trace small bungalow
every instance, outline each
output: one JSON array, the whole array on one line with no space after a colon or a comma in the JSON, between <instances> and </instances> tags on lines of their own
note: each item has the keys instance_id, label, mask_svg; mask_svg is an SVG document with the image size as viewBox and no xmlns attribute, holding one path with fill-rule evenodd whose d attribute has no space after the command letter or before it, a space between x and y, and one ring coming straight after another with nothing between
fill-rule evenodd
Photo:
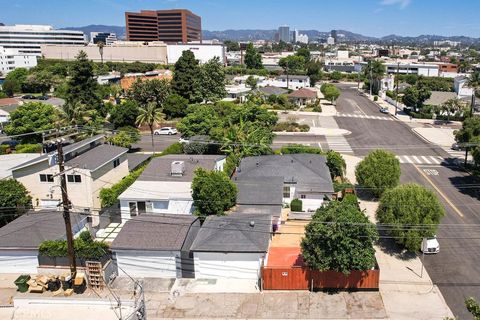
<instances>
[{"instance_id":1,"label":"small bungalow","mask_svg":"<svg viewBox=\"0 0 480 320\"><path fill-rule=\"evenodd\" d=\"M194 278L194 271L193 258L190 252L190 248L200 228L200 221L196 216L187 215L157 214L159 215L142 215L127 221L113 242L111 248L119 268L118 273L121 276L131 275L135 277L162 278Z\"/></svg>"},{"instance_id":2,"label":"small bungalow","mask_svg":"<svg viewBox=\"0 0 480 320\"><path fill-rule=\"evenodd\" d=\"M294 91L288 95L289 99L293 101L297 106L304 106L308 104L313 103L317 100L317 92L314 91L309 89L303 88Z\"/></svg>"},{"instance_id":3,"label":"small bungalow","mask_svg":"<svg viewBox=\"0 0 480 320\"><path fill-rule=\"evenodd\" d=\"M431 95L429 99L428 99L422 104L426 105L435 106L440 106L444 104L449 100L454 99L458 96L455 92L431 91Z\"/></svg>"},{"instance_id":4,"label":"small bungalow","mask_svg":"<svg viewBox=\"0 0 480 320\"><path fill-rule=\"evenodd\" d=\"M256 283L260 277L261 267L266 262L268 249L271 238L272 224L270 215L254 214L239 214L235 213L228 216L210 216L206 219L199 232L191 248L194 257L195 271L195 279L214 279L219 278L252 280Z\"/></svg>"}]
</instances>

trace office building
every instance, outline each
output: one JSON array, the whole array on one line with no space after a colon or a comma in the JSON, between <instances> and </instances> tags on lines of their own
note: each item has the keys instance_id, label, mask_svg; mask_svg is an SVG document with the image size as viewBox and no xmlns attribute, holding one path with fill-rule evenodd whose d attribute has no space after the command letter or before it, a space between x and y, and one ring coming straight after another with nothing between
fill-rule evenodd
<instances>
[{"instance_id":1,"label":"office building","mask_svg":"<svg viewBox=\"0 0 480 320\"><path fill-rule=\"evenodd\" d=\"M101 42L108 46L113 44L113 42L117 41L117 37L115 33L101 32L91 32L90 35L90 43L95 44Z\"/></svg>"},{"instance_id":2,"label":"office building","mask_svg":"<svg viewBox=\"0 0 480 320\"><path fill-rule=\"evenodd\" d=\"M334 43L337 43L338 41L338 37L337 30L331 30L331 36L334 40Z\"/></svg>"},{"instance_id":3,"label":"office building","mask_svg":"<svg viewBox=\"0 0 480 320\"><path fill-rule=\"evenodd\" d=\"M169 43L187 43L193 41L202 41L201 18L188 10L183 9L173 10L143 10L139 12L125 12L127 41L140 41L144 42L157 41L161 41Z\"/></svg>"},{"instance_id":4,"label":"office building","mask_svg":"<svg viewBox=\"0 0 480 320\"><path fill-rule=\"evenodd\" d=\"M334 38L330 36L330 37L327 38L327 42L325 42L329 45L333 45L335 44L335 40Z\"/></svg>"},{"instance_id":5,"label":"office building","mask_svg":"<svg viewBox=\"0 0 480 320\"><path fill-rule=\"evenodd\" d=\"M0 74L5 75L16 68L31 68L37 66L37 56L34 54L21 53L16 49L7 49L0 46Z\"/></svg>"},{"instance_id":6,"label":"office building","mask_svg":"<svg viewBox=\"0 0 480 320\"><path fill-rule=\"evenodd\" d=\"M7 49L13 49L18 50L19 54L34 54L40 57L41 53L41 45L44 44L67 45L85 45L85 39L83 31L55 30L52 26L42 25L15 25L13 26L0 26L0 47Z\"/></svg>"},{"instance_id":7,"label":"office building","mask_svg":"<svg viewBox=\"0 0 480 320\"><path fill-rule=\"evenodd\" d=\"M278 30L279 37L279 41L288 42L286 43L290 42L290 28L287 26L280 26Z\"/></svg>"}]
</instances>

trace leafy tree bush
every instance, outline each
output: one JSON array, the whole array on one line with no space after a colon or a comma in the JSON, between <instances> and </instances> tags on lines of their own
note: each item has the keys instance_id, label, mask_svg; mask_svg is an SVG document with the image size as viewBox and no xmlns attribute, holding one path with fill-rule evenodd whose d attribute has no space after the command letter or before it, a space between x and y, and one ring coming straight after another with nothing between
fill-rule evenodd
<instances>
[{"instance_id":1,"label":"leafy tree bush","mask_svg":"<svg viewBox=\"0 0 480 320\"><path fill-rule=\"evenodd\" d=\"M9 72L5 78L5 81L3 85L3 89L9 96L13 96L14 93L17 93L24 92L25 87L27 80L28 74L28 70L25 68L17 68Z\"/></svg>"},{"instance_id":2,"label":"leafy tree bush","mask_svg":"<svg viewBox=\"0 0 480 320\"><path fill-rule=\"evenodd\" d=\"M142 81L141 79L137 79L130 88L127 93L128 98L136 102L140 106L144 106L151 102L155 103L159 106L162 106L171 92L170 82L165 79L155 79Z\"/></svg>"},{"instance_id":3,"label":"leafy tree bush","mask_svg":"<svg viewBox=\"0 0 480 320\"><path fill-rule=\"evenodd\" d=\"M346 163L341 154L333 150L329 150L326 155L326 163L330 171L330 173L333 180L336 177L341 177L343 178L346 168Z\"/></svg>"},{"instance_id":4,"label":"leafy tree bush","mask_svg":"<svg viewBox=\"0 0 480 320\"><path fill-rule=\"evenodd\" d=\"M185 117L184 116L187 114L187 110L189 101L181 96L177 94L170 94L166 99L163 105L163 109L168 119Z\"/></svg>"},{"instance_id":5,"label":"leafy tree bush","mask_svg":"<svg viewBox=\"0 0 480 320\"><path fill-rule=\"evenodd\" d=\"M27 190L23 185L23 184L13 179L4 179L0 181L0 207L4 209L2 209L2 214L0 214L0 227L1 227L28 211L32 206L32 199Z\"/></svg>"},{"instance_id":6,"label":"leafy tree bush","mask_svg":"<svg viewBox=\"0 0 480 320\"><path fill-rule=\"evenodd\" d=\"M263 69L262 60L261 54L255 49L252 43L248 43L246 50L245 57L244 59L246 67L249 69Z\"/></svg>"},{"instance_id":7,"label":"leafy tree bush","mask_svg":"<svg viewBox=\"0 0 480 320\"><path fill-rule=\"evenodd\" d=\"M198 135L196 136L190 137L188 143L183 144L183 149L184 153L189 154L205 154L209 147L210 138L207 136Z\"/></svg>"},{"instance_id":8,"label":"leafy tree bush","mask_svg":"<svg viewBox=\"0 0 480 320\"><path fill-rule=\"evenodd\" d=\"M162 151L162 155L175 154L183 154L184 152L183 148L183 144L179 142L175 142L177 143L174 143L169 146Z\"/></svg>"},{"instance_id":9,"label":"leafy tree bush","mask_svg":"<svg viewBox=\"0 0 480 320\"><path fill-rule=\"evenodd\" d=\"M108 254L110 254L110 250L108 244L102 241L94 241L89 231L83 231L78 238L74 239L74 248L76 257L84 259L98 259ZM68 257L68 246L66 240L46 240L41 243L39 247L39 254L43 256L54 257Z\"/></svg>"},{"instance_id":10,"label":"leafy tree bush","mask_svg":"<svg viewBox=\"0 0 480 320\"><path fill-rule=\"evenodd\" d=\"M353 270L371 270L375 265L375 251L372 244L378 239L378 234L375 225L369 222L368 218L354 205L348 202L331 201L327 206L318 209L305 229L305 235L301 244L303 257L308 266L313 269L322 271L331 270L343 273L347 275Z\"/></svg>"},{"instance_id":11,"label":"leafy tree bush","mask_svg":"<svg viewBox=\"0 0 480 320\"><path fill-rule=\"evenodd\" d=\"M42 145L40 144L20 144L15 147L15 152L18 153L40 153L42 150Z\"/></svg>"},{"instance_id":12,"label":"leafy tree bush","mask_svg":"<svg viewBox=\"0 0 480 320\"><path fill-rule=\"evenodd\" d=\"M213 57L215 58L211 59L206 63L200 66L200 71L195 80L198 84L196 88L195 101L199 101L214 102L223 99L227 94L225 87L225 75L224 68L218 57Z\"/></svg>"},{"instance_id":13,"label":"leafy tree bush","mask_svg":"<svg viewBox=\"0 0 480 320\"><path fill-rule=\"evenodd\" d=\"M469 312L473 315L474 319L475 320L480 320L480 306L476 300L473 298L471 297L467 299L466 298L465 303L466 307Z\"/></svg>"},{"instance_id":14,"label":"leafy tree bush","mask_svg":"<svg viewBox=\"0 0 480 320\"><path fill-rule=\"evenodd\" d=\"M302 200L298 199L293 199L290 205L291 211L297 212L301 212L302 211L302 207L303 205Z\"/></svg>"},{"instance_id":15,"label":"leafy tree bush","mask_svg":"<svg viewBox=\"0 0 480 320\"><path fill-rule=\"evenodd\" d=\"M126 148L131 148L132 145L137 142L141 139L139 130L133 127L121 127L123 128L119 128L118 132L115 134L107 138L107 141L114 145Z\"/></svg>"},{"instance_id":16,"label":"leafy tree bush","mask_svg":"<svg viewBox=\"0 0 480 320\"><path fill-rule=\"evenodd\" d=\"M301 153L318 154L323 154L322 150L319 148L301 145L302 144L294 144L290 145L281 147L280 152L282 154L297 154Z\"/></svg>"},{"instance_id":17,"label":"leafy tree bush","mask_svg":"<svg viewBox=\"0 0 480 320\"><path fill-rule=\"evenodd\" d=\"M205 217L211 215L223 215L225 211L229 209L235 205L237 193L237 187L224 172L216 171L207 171L202 168L198 168L195 172L195 175L192 182L192 195L194 202L195 210L195 214L201 217Z\"/></svg>"},{"instance_id":18,"label":"leafy tree bush","mask_svg":"<svg viewBox=\"0 0 480 320\"><path fill-rule=\"evenodd\" d=\"M148 163L146 163L138 168L131 172L119 182L110 187L101 189L99 194L102 208L112 206L118 202L118 196L126 190L129 186L133 184L143 171Z\"/></svg>"},{"instance_id":19,"label":"leafy tree bush","mask_svg":"<svg viewBox=\"0 0 480 320\"><path fill-rule=\"evenodd\" d=\"M380 203L376 213L377 219L380 223L394 225L386 230L390 236L394 237L396 242L402 245L409 251L415 251L420 249L420 245L423 237L433 236L436 232L437 227L445 213L444 209L434 192L416 184L407 184L385 191L380 200Z\"/></svg>"},{"instance_id":20,"label":"leafy tree bush","mask_svg":"<svg viewBox=\"0 0 480 320\"><path fill-rule=\"evenodd\" d=\"M113 125L115 129L122 127L130 126L133 127L139 114L139 109L137 103L131 100L127 100L119 104L114 106L110 112L110 121Z\"/></svg>"},{"instance_id":21,"label":"leafy tree bush","mask_svg":"<svg viewBox=\"0 0 480 320\"><path fill-rule=\"evenodd\" d=\"M193 52L189 50L185 50L175 64L174 69L175 69L173 78L171 82L172 90L175 93L190 101L191 103L200 102L197 97L198 87L201 84L198 82L200 71L198 60L195 59Z\"/></svg>"},{"instance_id":22,"label":"leafy tree bush","mask_svg":"<svg viewBox=\"0 0 480 320\"><path fill-rule=\"evenodd\" d=\"M399 161L392 152L381 150L375 150L367 155L356 167L355 173L358 185L362 188L367 188L374 196L379 196L387 189L395 187L399 184L401 170Z\"/></svg>"},{"instance_id":23,"label":"leafy tree bush","mask_svg":"<svg viewBox=\"0 0 480 320\"><path fill-rule=\"evenodd\" d=\"M7 145L0 145L0 155L3 155L9 153L11 151L9 146Z\"/></svg>"}]
</instances>

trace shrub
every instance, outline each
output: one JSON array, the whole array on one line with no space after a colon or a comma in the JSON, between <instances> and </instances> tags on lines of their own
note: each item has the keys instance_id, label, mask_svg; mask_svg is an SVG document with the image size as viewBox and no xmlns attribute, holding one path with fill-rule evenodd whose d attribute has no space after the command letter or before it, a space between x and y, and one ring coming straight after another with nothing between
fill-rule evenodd
<instances>
[{"instance_id":1,"label":"shrub","mask_svg":"<svg viewBox=\"0 0 480 320\"><path fill-rule=\"evenodd\" d=\"M354 204L352 205L358 206L358 198L355 194L349 193L350 194L346 194L342 199L342 203L343 202L350 204Z\"/></svg>"},{"instance_id":2,"label":"shrub","mask_svg":"<svg viewBox=\"0 0 480 320\"><path fill-rule=\"evenodd\" d=\"M5 154L10 153L10 147L7 145L0 145L0 155L4 155Z\"/></svg>"},{"instance_id":3,"label":"shrub","mask_svg":"<svg viewBox=\"0 0 480 320\"><path fill-rule=\"evenodd\" d=\"M354 188L354 185L348 182L338 182L334 181L333 183L334 191L337 192L342 191L348 188Z\"/></svg>"},{"instance_id":4,"label":"shrub","mask_svg":"<svg viewBox=\"0 0 480 320\"><path fill-rule=\"evenodd\" d=\"M91 236L89 231L83 231L77 239L74 239L74 246L75 254L77 258L89 259L98 259L106 255L106 254L110 254L110 250L108 244L104 242L94 241ZM39 254L43 256L54 257L68 257L68 245L66 240L46 240L41 243L39 247Z\"/></svg>"},{"instance_id":5,"label":"shrub","mask_svg":"<svg viewBox=\"0 0 480 320\"><path fill-rule=\"evenodd\" d=\"M18 144L15 149L16 153L40 153L42 150L42 145L40 144Z\"/></svg>"},{"instance_id":6,"label":"shrub","mask_svg":"<svg viewBox=\"0 0 480 320\"><path fill-rule=\"evenodd\" d=\"M120 181L109 188L101 188L100 193L101 207L108 207L114 205L118 200L118 196L122 193L132 184L133 184L138 177L143 171L148 163L146 163L135 170L125 177Z\"/></svg>"},{"instance_id":7,"label":"shrub","mask_svg":"<svg viewBox=\"0 0 480 320\"><path fill-rule=\"evenodd\" d=\"M374 97L374 101L378 101L378 96L376 94Z\"/></svg>"},{"instance_id":8,"label":"shrub","mask_svg":"<svg viewBox=\"0 0 480 320\"><path fill-rule=\"evenodd\" d=\"M273 127L273 131L277 131L278 132L282 131L291 132L307 132L311 129L308 125L304 124L301 125L295 122L281 122L277 124Z\"/></svg>"},{"instance_id":9,"label":"shrub","mask_svg":"<svg viewBox=\"0 0 480 320\"><path fill-rule=\"evenodd\" d=\"M323 154L322 150L319 148L301 145L299 144L291 144L293 145L284 146L280 149L280 153L283 154L298 154L302 153L319 154Z\"/></svg>"},{"instance_id":10,"label":"shrub","mask_svg":"<svg viewBox=\"0 0 480 320\"><path fill-rule=\"evenodd\" d=\"M303 205L302 200L298 199L293 199L290 205L291 211L297 212L301 212L302 211L302 207Z\"/></svg>"},{"instance_id":11,"label":"shrub","mask_svg":"<svg viewBox=\"0 0 480 320\"><path fill-rule=\"evenodd\" d=\"M182 154L184 153L183 149L183 145L179 142L176 142L169 146L164 150L162 151L162 155L175 154Z\"/></svg>"}]
</instances>

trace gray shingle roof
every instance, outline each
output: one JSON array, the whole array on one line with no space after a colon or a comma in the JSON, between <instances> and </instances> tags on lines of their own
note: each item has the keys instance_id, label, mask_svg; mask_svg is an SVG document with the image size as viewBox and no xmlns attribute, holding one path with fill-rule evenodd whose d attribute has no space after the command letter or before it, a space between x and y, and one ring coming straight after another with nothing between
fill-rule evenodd
<instances>
[{"instance_id":1,"label":"gray shingle roof","mask_svg":"<svg viewBox=\"0 0 480 320\"><path fill-rule=\"evenodd\" d=\"M225 156L213 155L168 155L152 159L138 179L140 181L181 181L185 182L192 181L195 169L199 167L209 170L213 170L215 167L216 161L223 159ZM185 171L183 176L171 176L171 165L173 161L184 161L185 165Z\"/></svg>"},{"instance_id":2,"label":"gray shingle roof","mask_svg":"<svg viewBox=\"0 0 480 320\"><path fill-rule=\"evenodd\" d=\"M309 77L304 75L289 75L288 78L290 80L294 80L292 79L299 80L305 80L309 79ZM281 75L276 78L278 79L287 79L287 75Z\"/></svg>"},{"instance_id":3,"label":"gray shingle roof","mask_svg":"<svg viewBox=\"0 0 480 320\"><path fill-rule=\"evenodd\" d=\"M443 104L449 100L452 99L456 98L456 93L454 92L433 91L432 91L431 93L431 97L424 102L424 105L438 106Z\"/></svg>"},{"instance_id":4,"label":"gray shingle roof","mask_svg":"<svg viewBox=\"0 0 480 320\"><path fill-rule=\"evenodd\" d=\"M31 249L36 250L43 240L50 240L65 239L66 231L63 216L61 211L52 211L31 211L19 217L0 229L0 249ZM70 215L73 229L75 233L82 228L86 222L86 217L79 214L71 213Z\"/></svg>"},{"instance_id":5,"label":"gray shingle roof","mask_svg":"<svg viewBox=\"0 0 480 320\"><path fill-rule=\"evenodd\" d=\"M282 177L284 182L295 182L298 191L310 192L308 191L318 192L333 193L333 186L329 170L327 166L325 157L321 155L311 154L292 154L290 155L270 155L250 157L242 159L237 175L239 180L248 177Z\"/></svg>"},{"instance_id":6,"label":"gray shingle roof","mask_svg":"<svg viewBox=\"0 0 480 320\"><path fill-rule=\"evenodd\" d=\"M266 95L277 95L286 94L289 92L286 89L273 86L268 86L264 87L261 87L256 90Z\"/></svg>"},{"instance_id":7,"label":"gray shingle roof","mask_svg":"<svg viewBox=\"0 0 480 320\"><path fill-rule=\"evenodd\" d=\"M205 221L192 245L191 250L195 252L241 252L245 253L252 252L267 252L271 235L272 227L270 215L252 214L239 214L241 213L228 216L209 216ZM250 226L250 221L254 221L254 226Z\"/></svg>"},{"instance_id":8,"label":"gray shingle roof","mask_svg":"<svg viewBox=\"0 0 480 320\"><path fill-rule=\"evenodd\" d=\"M236 183L238 189L237 204L246 204L269 205L281 205L282 203L283 177L247 177L236 178L234 182Z\"/></svg>"},{"instance_id":9,"label":"gray shingle roof","mask_svg":"<svg viewBox=\"0 0 480 320\"><path fill-rule=\"evenodd\" d=\"M151 215L144 214L127 221L113 242L111 246L113 250L119 250L123 249L132 250L152 250L154 251L181 250L191 226L198 218L194 216L188 215L159 214Z\"/></svg>"},{"instance_id":10,"label":"gray shingle roof","mask_svg":"<svg viewBox=\"0 0 480 320\"><path fill-rule=\"evenodd\" d=\"M102 144L66 162L65 165L70 166L79 166L77 167L90 170L94 170L98 168L108 162L112 161L128 151L128 149L126 148L110 145Z\"/></svg>"}]
</instances>

